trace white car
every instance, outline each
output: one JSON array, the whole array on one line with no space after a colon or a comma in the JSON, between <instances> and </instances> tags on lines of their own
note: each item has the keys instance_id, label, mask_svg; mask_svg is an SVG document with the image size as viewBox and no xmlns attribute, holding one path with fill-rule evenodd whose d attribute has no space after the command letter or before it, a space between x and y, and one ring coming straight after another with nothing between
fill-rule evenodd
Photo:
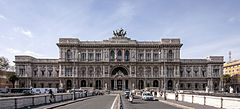
<instances>
[{"instance_id":1,"label":"white car","mask_svg":"<svg viewBox=\"0 0 240 109\"><path fill-rule=\"evenodd\" d=\"M154 98L150 92L146 92L142 93L142 100L154 100Z\"/></svg>"}]
</instances>

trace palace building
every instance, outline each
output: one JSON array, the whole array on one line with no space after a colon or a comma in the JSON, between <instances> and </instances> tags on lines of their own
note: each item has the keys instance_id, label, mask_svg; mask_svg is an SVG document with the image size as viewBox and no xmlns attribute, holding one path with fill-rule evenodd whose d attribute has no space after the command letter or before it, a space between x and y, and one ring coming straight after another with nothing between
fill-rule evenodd
<instances>
[{"instance_id":1,"label":"palace building","mask_svg":"<svg viewBox=\"0 0 240 109\"><path fill-rule=\"evenodd\" d=\"M15 56L15 60L16 72L20 79L17 84L21 88L43 88L47 87L54 88L61 88L68 89L86 87L93 87L97 89L108 90L142 89L149 87L154 87L161 90L165 87L168 90L205 90L207 86L210 91L216 91L222 89L222 84L219 77L223 74L223 56L210 56L204 59L180 59L180 53L182 44L179 39L162 39L158 41L141 41L133 40L125 36L126 32L122 34L118 31L113 33L115 36L103 41L82 41L76 38L60 38L57 44L59 51L59 59L38 59L31 56Z\"/></svg>"}]
</instances>

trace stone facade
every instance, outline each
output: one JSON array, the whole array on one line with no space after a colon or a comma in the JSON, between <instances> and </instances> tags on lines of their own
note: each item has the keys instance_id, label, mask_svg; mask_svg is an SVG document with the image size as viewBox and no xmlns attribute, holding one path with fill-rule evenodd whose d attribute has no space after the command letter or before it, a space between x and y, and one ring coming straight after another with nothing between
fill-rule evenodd
<instances>
[{"instance_id":1,"label":"stone facade","mask_svg":"<svg viewBox=\"0 0 240 109\"><path fill-rule=\"evenodd\" d=\"M20 76L19 87L52 87L70 89L74 87L78 88L83 87L93 87L97 89L122 90L127 89L142 89L148 87L154 87L160 90L164 89L164 83L167 90L174 90L178 89L183 90L204 90L208 85L210 90L220 90L222 86L220 78L223 72L223 56L210 56L205 59L180 59L180 50L183 44L180 41L180 39L162 39L159 41L138 41L125 37L112 37L107 40L99 41L81 41L76 38L60 38L57 44L59 48L59 59L39 59L29 56L15 56L16 73Z\"/></svg>"}]
</instances>

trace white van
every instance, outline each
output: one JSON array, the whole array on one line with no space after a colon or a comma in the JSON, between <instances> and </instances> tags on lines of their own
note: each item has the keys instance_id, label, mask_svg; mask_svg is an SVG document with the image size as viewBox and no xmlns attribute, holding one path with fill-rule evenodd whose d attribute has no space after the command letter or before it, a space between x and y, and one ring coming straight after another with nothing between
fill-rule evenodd
<instances>
[{"instance_id":1,"label":"white van","mask_svg":"<svg viewBox=\"0 0 240 109\"><path fill-rule=\"evenodd\" d=\"M50 89L51 89L53 93L57 93L57 89L55 88L34 88L32 89L33 93L41 94L39 93L49 93Z\"/></svg>"}]
</instances>

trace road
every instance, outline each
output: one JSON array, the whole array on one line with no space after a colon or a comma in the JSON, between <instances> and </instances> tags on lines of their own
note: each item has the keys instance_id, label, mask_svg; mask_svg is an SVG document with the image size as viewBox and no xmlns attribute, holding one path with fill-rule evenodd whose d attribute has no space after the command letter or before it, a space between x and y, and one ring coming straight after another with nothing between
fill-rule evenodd
<instances>
[{"instance_id":1,"label":"road","mask_svg":"<svg viewBox=\"0 0 240 109\"><path fill-rule=\"evenodd\" d=\"M110 109L114 100L116 96L114 95L105 95L103 96L95 96L89 99L82 101L77 102L72 104L67 105L56 108L57 109Z\"/></svg>"},{"instance_id":2,"label":"road","mask_svg":"<svg viewBox=\"0 0 240 109\"><path fill-rule=\"evenodd\" d=\"M159 100L149 101L144 101L140 99L142 98L137 97L136 99L135 97L133 103L131 103L125 98L123 97L125 96L122 96L124 109L162 109L160 108L165 109L181 109L167 104L164 104L164 103L157 101Z\"/></svg>"}]
</instances>

